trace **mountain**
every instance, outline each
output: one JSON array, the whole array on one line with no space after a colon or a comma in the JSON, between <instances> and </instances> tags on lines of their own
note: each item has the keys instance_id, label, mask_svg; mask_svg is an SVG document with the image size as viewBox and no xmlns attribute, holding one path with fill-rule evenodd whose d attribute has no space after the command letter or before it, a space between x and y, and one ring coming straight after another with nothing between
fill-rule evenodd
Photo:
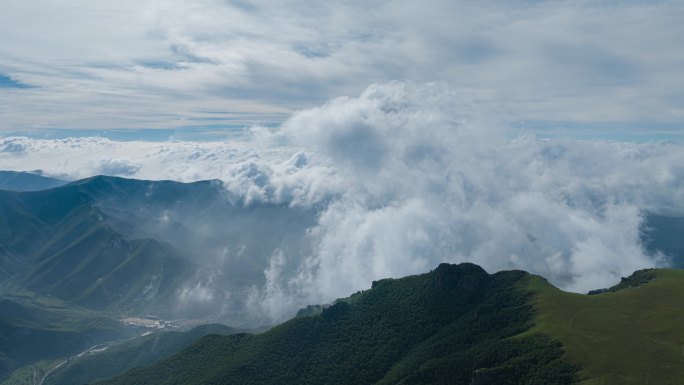
<instances>
[{"instance_id":1,"label":"mountain","mask_svg":"<svg viewBox=\"0 0 684 385\"><path fill-rule=\"evenodd\" d=\"M557 289L541 277L518 271L507 271L490 275L473 264L441 265L430 273L398 279L375 281L372 288L337 301L329 306L310 307L295 318L264 333L255 335L206 336L178 354L145 368L134 369L99 385L140 384L461 384L469 385L508 384L558 384L605 385L680 384L684 374L682 316L684 312L684 271L664 269L638 271L614 287L593 295L570 293Z\"/></svg>"},{"instance_id":2,"label":"mountain","mask_svg":"<svg viewBox=\"0 0 684 385\"><path fill-rule=\"evenodd\" d=\"M527 287L530 275L520 271L503 272L490 275L479 267L471 264L451 265L443 264L430 273L398 279L375 281L371 289L338 301L315 315L297 317L264 333L255 335L207 336L180 353L147 368L135 369L117 378L102 382L107 385L124 384L425 384L570 384L576 381L579 367L564 360L561 343L544 334L520 336L532 326L535 317L534 298Z\"/></svg>"},{"instance_id":3,"label":"mountain","mask_svg":"<svg viewBox=\"0 0 684 385\"><path fill-rule=\"evenodd\" d=\"M181 257L171 246L149 238L131 239L124 236L110 224L107 217L97 205L93 193L72 184L55 189L32 192L16 192L0 191L0 276L2 292L5 297L30 293L59 299L79 306L97 310L110 309L125 313L141 314L148 310L162 311L173 301L179 285L194 273L195 267Z\"/></svg>"},{"instance_id":4,"label":"mountain","mask_svg":"<svg viewBox=\"0 0 684 385\"><path fill-rule=\"evenodd\" d=\"M29 172L7 171L0 170L0 190L17 191L35 191L54 188L67 184L68 181L50 177L43 176L40 172Z\"/></svg>"},{"instance_id":5,"label":"mountain","mask_svg":"<svg viewBox=\"0 0 684 385\"><path fill-rule=\"evenodd\" d=\"M230 319L232 323L245 325L252 322L244 310L248 290L261 282L271 254L277 249L300 248L306 229L316 220L313 210L290 208L286 205L250 204L234 200L219 181L184 183L169 181L149 181L97 176L41 191L0 191L0 380L19 367L40 362L37 371L29 368L25 372L34 374L49 370L62 359L97 343L120 339L132 332L118 320L129 316L168 319L192 318L191 324L219 319ZM28 318L3 316L15 311L18 305ZM40 341L50 342L50 348L41 347ZM106 321L107 327L96 326Z\"/></svg>"},{"instance_id":6,"label":"mountain","mask_svg":"<svg viewBox=\"0 0 684 385\"><path fill-rule=\"evenodd\" d=\"M198 334L137 339L54 368L67 357L101 343L126 338L140 331L126 328L119 319L131 316L168 319L192 318L193 324L218 320L242 327L262 321L253 319L245 306L251 288L264 284L264 273L274 252L281 251L286 255L310 255L307 230L316 225L318 209L240 201L218 181L183 183L98 176L39 191L0 191L0 379L24 365L28 383L54 369L45 380L68 382L70 376L87 382L118 375L134 366L147 365L190 344ZM433 272L407 278L374 282L373 288L329 305L308 307L298 317L259 335L210 336L148 368L135 369L110 383L162 382L195 383L229 382L244 383L536 383L647 383L655 378L667 384L684 375L677 361L684 339L675 328L684 309L676 301L684 292L678 272L657 270L639 273L616 286L591 296L563 293L540 278L518 271L488 274L477 266L466 264L457 266L441 265ZM667 255L675 266L684 266L684 218L647 214L641 233L646 252ZM284 274L296 269L297 261L285 261ZM99 371L104 359L110 372Z\"/></svg>"},{"instance_id":7,"label":"mountain","mask_svg":"<svg viewBox=\"0 0 684 385\"><path fill-rule=\"evenodd\" d=\"M301 253L306 251L306 230L316 222L315 209L292 208L286 205L251 204L235 201L219 181L184 183L169 181L150 181L98 176L73 182L57 188L32 192L0 191L0 294L7 296L30 293L41 296L49 296L90 309L137 315L152 314L165 317L206 317L222 312L234 318L243 315L248 289L263 282L263 272L275 250ZM196 300L196 292L207 294Z\"/></svg>"}]
</instances>

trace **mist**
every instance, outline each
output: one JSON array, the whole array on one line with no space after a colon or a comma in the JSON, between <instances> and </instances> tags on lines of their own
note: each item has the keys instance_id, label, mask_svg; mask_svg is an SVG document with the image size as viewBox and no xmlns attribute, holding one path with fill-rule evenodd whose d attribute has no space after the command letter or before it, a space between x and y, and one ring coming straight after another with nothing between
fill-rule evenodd
<instances>
[{"instance_id":1,"label":"mist","mask_svg":"<svg viewBox=\"0 0 684 385\"><path fill-rule=\"evenodd\" d=\"M140 215L138 233L153 234L175 245L204 268L178 295L179 308L223 305L222 312L240 311L270 322L282 321L307 304L324 303L370 287L372 280L426 272L442 262L475 262L491 272L507 269L523 269L543 276L562 289L580 292L610 286L637 269L669 265L668 256L646 252L642 240L642 227L646 213L684 216L684 149L681 144L668 142L646 143L612 142L526 136L501 124L506 119L496 107L470 103L458 91L439 84L392 83L371 86L359 96L336 98L319 107L298 111L276 128L249 127L243 140L218 142L118 142L102 138L36 139L21 137L0 137L0 162L6 170L41 170L48 175L73 179L102 174L145 179L191 181L215 178L219 193L212 200L158 207ZM250 274L237 268L249 263Z\"/></svg>"}]
</instances>

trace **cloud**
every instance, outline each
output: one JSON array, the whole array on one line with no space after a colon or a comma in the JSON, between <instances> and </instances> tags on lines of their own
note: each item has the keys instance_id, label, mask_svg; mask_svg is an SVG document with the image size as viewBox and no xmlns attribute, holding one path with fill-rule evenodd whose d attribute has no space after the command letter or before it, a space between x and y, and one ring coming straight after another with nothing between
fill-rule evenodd
<instances>
[{"instance_id":1,"label":"cloud","mask_svg":"<svg viewBox=\"0 0 684 385\"><path fill-rule=\"evenodd\" d=\"M251 310L276 321L291 314L298 306L329 301L367 287L372 280L424 272L442 262L474 261L490 271L519 268L540 274L567 290L582 291L608 286L637 269L662 265L665 261L644 253L639 234L645 212L684 216L684 152L680 143L636 143L539 138L531 136L511 137L511 131L491 117L487 110L443 84L393 83L371 86L357 98L336 98L319 107L301 110L277 128L254 127L250 139L230 142L117 142L101 138L77 138L50 140L13 137L0 139L0 164L7 169L42 169L45 174L79 178L101 172L146 179L174 179L184 181L221 178L231 201L250 206L273 204L317 210L317 218L311 228L295 227L307 247L274 248L270 261L263 265L265 283L250 289ZM206 286L192 284L183 298L206 298Z\"/></svg>"},{"instance_id":2,"label":"cloud","mask_svg":"<svg viewBox=\"0 0 684 385\"><path fill-rule=\"evenodd\" d=\"M683 121L682 100L684 56L682 44L684 5L675 1L613 1L599 4L585 1L499 1L477 2L435 0L419 4L406 0L370 4L358 1L317 5L299 1L267 1L247 7L242 2L167 0L101 2L40 0L29 3L9 2L0 6L0 34L7 39L0 49L0 71L7 77L35 87L28 89L4 89L0 93L1 129L5 131L40 130L46 128L112 129L129 128L169 129L212 126L226 130L254 124L278 124L293 110L317 104L338 95L357 95L369 84L403 79L418 82L442 81L466 94L474 104L497 105L496 113L510 122L569 122L588 124L599 122L626 123L619 134L653 132L649 124L679 124Z\"/></svg>"},{"instance_id":3,"label":"cloud","mask_svg":"<svg viewBox=\"0 0 684 385\"><path fill-rule=\"evenodd\" d=\"M26 150L26 146L19 141L11 140L3 140L0 148L0 152L6 153L10 153L16 155L20 155L24 154Z\"/></svg>"},{"instance_id":4,"label":"cloud","mask_svg":"<svg viewBox=\"0 0 684 385\"><path fill-rule=\"evenodd\" d=\"M293 281L287 282L283 282L283 272L287 262L285 254L280 250L275 250L269 261L269 265L264 271L265 282L261 287L253 286L249 292L246 305L256 319L267 320L271 322L281 320L284 314L290 314L302 304L294 295L293 291L298 289Z\"/></svg>"},{"instance_id":5,"label":"cloud","mask_svg":"<svg viewBox=\"0 0 684 385\"><path fill-rule=\"evenodd\" d=\"M567 140L542 140L530 137L508 140L505 130L465 108L467 119L455 119L464 109L451 92L435 85L419 86L395 83L371 87L358 98L339 98L322 107L297 113L281 127L284 133L295 142L315 152L325 154L337 168L338 176L347 180L345 193L322 213L317 227L312 232L317 251L306 260L296 282L308 288L313 302L364 287L362 283L385 276L397 276L425 271L440 261L473 261L493 270L520 268L540 274L566 289L581 291L608 285L639 268L656 266L661 261L643 254L638 234L644 210L684 214L682 153L680 145L664 143L643 145L612 142L587 142Z\"/></svg>"},{"instance_id":6,"label":"cloud","mask_svg":"<svg viewBox=\"0 0 684 385\"><path fill-rule=\"evenodd\" d=\"M140 168L140 165L129 162L125 160L111 159L104 159L99 162L99 166L96 170L95 174L107 175L130 176L134 175Z\"/></svg>"},{"instance_id":7,"label":"cloud","mask_svg":"<svg viewBox=\"0 0 684 385\"><path fill-rule=\"evenodd\" d=\"M231 311L229 307L231 303L231 292L219 281L224 278L216 271L198 271L196 276L185 282L183 286L176 292L176 301L173 313L175 317L186 317L201 318L223 316Z\"/></svg>"}]
</instances>

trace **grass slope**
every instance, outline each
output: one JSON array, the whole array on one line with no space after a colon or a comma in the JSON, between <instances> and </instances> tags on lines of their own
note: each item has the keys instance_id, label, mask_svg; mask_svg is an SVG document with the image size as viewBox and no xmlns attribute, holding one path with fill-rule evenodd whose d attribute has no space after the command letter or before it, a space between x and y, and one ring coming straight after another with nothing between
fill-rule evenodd
<instances>
[{"instance_id":1,"label":"grass slope","mask_svg":"<svg viewBox=\"0 0 684 385\"><path fill-rule=\"evenodd\" d=\"M533 310L530 293L522 284L528 275L521 271L505 272L489 275L478 266L470 264L452 265L442 264L433 272L404 278L374 282L372 289L338 301L317 315L298 317L259 335L208 336L176 355L147 368L136 369L101 384L280 384L505 384L569 384L575 381L577 368L561 359L563 353L560 344L543 335L512 338L532 326Z\"/></svg>"},{"instance_id":2,"label":"grass slope","mask_svg":"<svg viewBox=\"0 0 684 385\"><path fill-rule=\"evenodd\" d=\"M546 333L563 343L569 359L583 366L582 376L584 385L669 384L683 384L684 377L684 270L652 270L654 277L643 285L595 295L584 295L564 292L552 286L540 277L530 276L528 284L537 297L538 314L535 327L527 333Z\"/></svg>"}]
</instances>

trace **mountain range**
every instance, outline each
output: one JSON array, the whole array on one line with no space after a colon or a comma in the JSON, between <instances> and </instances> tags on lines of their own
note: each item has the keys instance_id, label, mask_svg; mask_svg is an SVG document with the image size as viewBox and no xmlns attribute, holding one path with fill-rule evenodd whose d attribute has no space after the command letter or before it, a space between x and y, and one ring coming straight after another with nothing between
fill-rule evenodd
<instances>
[{"instance_id":1,"label":"mountain range","mask_svg":"<svg viewBox=\"0 0 684 385\"><path fill-rule=\"evenodd\" d=\"M684 275L678 270L642 270L613 287L584 295L561 292L542 278L518 270L489 274L475 264L441 265L427 274L373 282L372 288L328 304L309 306L293 319L262 333L245 334L244 327L262 325L246 311L249 289L262 284L270 256L277 251L307 253L306 230L316 224L317 209L263 203L249 204L230 194L220 181L181 182L140 180L101 176L68 182L29 173L27 185L23 173L0 173L0 233L0 379L10 378L2 385L92 383L103 379L105 384L317 383L438 384L642 384L657 379L660 384L675 384L684 375L681 354L684 338L677 326L684 307L677 300L684 292ZM645 252L665 256L673 267L684 267L684 218L645 213L641 234ZM175 319L171 333L121 321L129 318L151 323ZM188 330L188 326L217 321L227 323L239 329L210 325Z\"/></svg>"},{"instance_id":2,"label":"mountain range","mask_svg":"<svg viewBox=\"0 0 684 385\"><path fill-rule=\"evenodd\" d=\"M165 317L214 316L217 309L236 314L243 310L244 291L261 282L270 256L276 249L303 248L304 230L315 222L315 213L311 210L264 204L250 206L232 201L219 181L204 181L186 184L172 181L146 181L99 176L70 183L57 188L28 192L0 191L0 293L5 296L30 294L63 301L94 310L103 310L130 315L153 315ZM178 293L192 293L192 289L206 284L208 274L215 276L216 287L200 287L212 293L213 300L198 304L181 304Z\"/></svg>"},{"instance_id":3,"label":"mountain range","mask_svg":"<svg viewBox=\"0 0 684 385\"><path fill-rule=\"evenodd\" d=\"M43 175L42 171L38 170L30 172L24 172L0 170L0 190L17 191L37 191L61 186L68 183L68 181L62 179L50 177Z\"/></svg>"}]
</instances>

